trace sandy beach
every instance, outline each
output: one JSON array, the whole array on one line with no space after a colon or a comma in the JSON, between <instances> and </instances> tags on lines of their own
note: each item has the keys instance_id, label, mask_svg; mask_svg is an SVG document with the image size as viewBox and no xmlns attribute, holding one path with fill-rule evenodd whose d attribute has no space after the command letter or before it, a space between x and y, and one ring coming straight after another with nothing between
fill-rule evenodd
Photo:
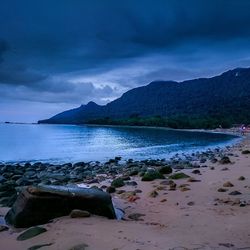
<instances>
[{"instance_id":1,"label":"sandy beach","mask_svg":"<svg viewBox=\"0 0 250 250\"><path fill-rule=\"evenodd\" d=\"M131 181L135 181L138 185L132 186L127 185L117 189L116 193L112 194L114 203L125 212L124 220L111 220L93 215L88 218L71 218L67 216L55 219L50 223L43 225L48 231L31 239L23 241L16 241L17 236L24 230L11 228L7 231L0 232L0 250L26 250L33 246L45 245L38 249L51 250L84 250L124 250L189 249L250 249L250 154L242 154L242 150L250 150L250 134L244 137L240 143L227 150L229 156L232 163L225 164L206 162L206 167L202 167L195 172L191 169L177 170L192 177L173 181L177 184L176 190L171 190L167 179L148 182L143 182L139 176L131 177ZM0 208L0 215L5 215L9 208ZM97 185L101 186L107 184L107 180ZM221 188L225 189L223 193L217 191Z\"/></svg>"}]
</instances>

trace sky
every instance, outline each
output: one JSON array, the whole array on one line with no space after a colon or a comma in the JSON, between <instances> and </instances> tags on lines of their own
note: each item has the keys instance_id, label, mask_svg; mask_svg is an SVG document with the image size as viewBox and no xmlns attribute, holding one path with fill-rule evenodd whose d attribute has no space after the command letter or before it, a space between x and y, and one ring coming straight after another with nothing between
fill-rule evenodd
<instances>
[{"instance_id":1,"label":"sky","mask_svg":"<svg viewBox=\"0 0 250 250\"><path fill-rule=\"evenodd\" d=\"M250 67L250 1L244 0L92 0L0 0L0 122L8 121L31 122L50 117L56 113L94 101L99 104L104 104L119 97L129 89L145 85L156 80L174 80L179 81L201 77L209 77L237 67Z\"/></svg>"}]
</instances>

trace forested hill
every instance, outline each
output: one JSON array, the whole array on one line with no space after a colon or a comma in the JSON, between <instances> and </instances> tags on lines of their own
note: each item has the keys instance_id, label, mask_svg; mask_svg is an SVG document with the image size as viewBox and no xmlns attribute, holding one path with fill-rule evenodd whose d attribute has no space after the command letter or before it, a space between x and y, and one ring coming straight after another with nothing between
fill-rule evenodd
<instances>
[{"instance_id":1,"label":"forested hill","mask_svg":"<svg viewBox=\"0 0 250 250\"><path fill-rule=\"evenodd\" d=\"M203 78L181 82L169 81L156 81L142 87L132 89L123 94L121 97L103 106L98 105L92 102L75 109L66 111L56 115L49 119L40 121L39 123L81 124L85 123L112 124L145 125L194 128L204 127L229 126L234 123L250 123L250 68L237 68L211 78Z\"/></svg>"}]
</instances>

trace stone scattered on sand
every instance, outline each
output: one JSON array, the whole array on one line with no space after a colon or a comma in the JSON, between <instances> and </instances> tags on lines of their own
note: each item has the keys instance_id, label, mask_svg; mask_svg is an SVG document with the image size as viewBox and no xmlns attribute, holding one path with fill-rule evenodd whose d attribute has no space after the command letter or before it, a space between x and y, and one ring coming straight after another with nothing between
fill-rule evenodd
<instances>
[{"instance_id":1,"label":"stone scattered on sand","mask_svg":"<svg viewBox=\"0 0 250 250\"><path fill-rule=\"evenodd\" d=\"M227 192L229 190L224 188L220 188L216 191L221 192Z\"/></svg>"},{"instance_id":2,"label":"stone scattered on sand","mask_svg":"<svg viewBox=\"0 0 250 250\"><path fill-rule=\"evenodd\" d=\"M18 241L22 241L27 240L34 237L38 235L46 232L48 230L42 227L36 226L38 227L32 227L28 229L19 235L17 238Z\"/></svg>"},{"instance_id":3,"label":"stone scattered on sand","mask_svg":"<svg viewBox=\"0 0 250 250\"><path fill-rule=\"evenodd\" d=\"M114 179L111 184L111 186L116 187L114 188L118 188L121 187L125 185L125 183L123 179L124 178L119 177L119 178Z\"/></svg>"},{"instance_id":4,"label":"stone scattered on sand","mask_svg":"<svg viewBox=\"0 0 250 250\"><path fill-rule=\"evenodd\" d=\"M90 217L91 215L88 211L76 209L75 209L71 211L70 216L72 218L77 218Z\"/></svg>"},{"instance_id":5,"label":"stone scattered on sand","mask_svg":"<svg viewBox=\"0 0 250 250\"><path fill-rule=\"evenodd\" d=\"M244 176L240 176L238 179L238 180L243 181L246 179Z\"/></svg>"},{"instance_id":6,"label":"stone scattered on sand","mask_svg":"<svg viewBox=\"0 0 250 250\"><path fill-rule=\"evenodd\" d=\"M116 194L121 194L127 192L124 190L116 190Z\"/></svg>"},{"instance_id":7,"label":"stone scattered on sand","mask_svg":"<svg viewBox=\"0 0 250 250\"><path fill-rule=\"evenodd\" d=\"M223 186L224 187L233 187L234 185L229 181L228 181L224 183Z\"/></svg>"},{"instance_id":8,"label":"stone scattered on sand","mask_svg":"<svg viewBox=\"0 0 250 250\"><path fill-rule=\"evenodd\" d=\"M192 177L191 177L186 181L191 182L201 182L201 180L198 180Z\"/></svg>"},{"instance_id":9,"label":"stone scattered on sand","mask_svg":"<svg viewBox=\"0 0 250 250\"><path fill-rule=\"evenodd\" d=\"M180 173L176 173L174 174L169 176L170 179L176 179L174 180L187 178L191 177L186 174L182 172L178 172Z\"/></svg>"},{"instance_id":10,"label":"stone scattered on sand","mask_svg":"<svg viewBox=\"0 0 250 250\"><path fill-rule=\"evenodd\" d=\"M189 206L193 206L195 203L192 201L191 201L186 204Z\"/></svg>"},{"instance_id":11,"label":"stone scattered on sand","mask_svg":"<svg viewBox=\"0 0 250 250\"><path fill-rule=\"evenodd\" d=\"M201 174L200 170L199 169L195 169L191 172L194 174Z\"/></svg>"},{"instance_id":12,"label":"stone scattered on sand","mask_svg":"<svg viewBox=\"0 0 250 250\"><path fill-rule=\"evenodd\" d=\"M175 191L177 186L178 185L174 182L171 182L169 186L169 190L171 191Z\"/></svg>"},{"instance_id":13,"label":"stone scattered on sand","mask_svg":"<svg viewBox=\"0 0 250 250\"><path fill-rule=\"evenodd\" d=\"M142 221L144 220L140 217L145 216L145 214L137 213L133 213L129 215L128 214L128 218L135 221Z\"/></svg>"},{"instance_id":14,"label":"stone scattered on sand","mask_svg":"<svg viewBox=\"0 0 250 250\"><path fill-rule=\"evenodd\" d=\"M163 203L167 201L168 200L164 198L165 199L163 199L159 202Z\"/></svg>"},{"instance_id":15,"label":"stone scattered on sand","mask_svg":"<svg viewBox=\"0 0 250 250\"><path fill-rule=\"evenodd\" d=\"M111 197L109 194L98 189L63 186L40 186L38 187L29 187L22 190L13 206L9 211L5 217L6 222L16 227L27 227L46 223L52 219L70 214L73 209L85 210L91 213L107 217L114 220L116 217Z\"/></svg>"},{"instance_id":16,"label":"stone scattered on sand","mask_svg":"<svg viewBox=\"0 0 250 250\"><path fill-rule=\"evenodd\" d=\"M173 180L164 180L160 182L160 185L170 185L170 182Z\"/></svg>"},{"instance_id":17,"label":"stone scattered on sand","mask_svg":"<svg viewBox=\"0 0 250 250\"><path fill-rule=\"evenodd\" d=\"M225 156L221 157L221 159L219 161L220 164L230 164L231 162L230 158L228 156Z\"/></svg>"},{"instance_id":18,"label":"stone scattered on sand","mask_svg":"<svg viewBox=\"0 0 250 250\"><path fill-rule=\"evenodd\" d=\"M172 169L170 166L164 166L159 169L159 173L164 174L171 174L173 170Z\"/></svg>"},{"instance_id":19,"label":"stone scattered on sand","mask_svg":"<svg viewBox=\"0 0 250 250\"><path fill-rule=\"evenodd\" d=\"M36 250L42 248L43 247L50 246L54 243L49 243L45 244L41 244L32 246L27 249L28 250Z\"/></svg>"},{"instance_id":20,"label":"stone scattered on sand","mask_svg":"<svg viewBox=\"0 0 250 250\"><path fill-rule=\"evenodd\" d=\"M242 193L238 191L233 191L228 194L230 195L241 195Z\"/></svg>"},{"instance_id":21,"label":"stone scattered on sand","mask_svg":"<svg viewBox=\"0 0 250 250\"><path fill-rule=\"evenodd\" d=\"M155 190L153 190L153 191L149 193L149 196L153 198L157 197L159 195L157 191Z\"/></svg>"},{"instance_id":22,"label":"stone scattered on sand","mask_svg":"<svg viewBox=\"0 0 250 250\"><path fill-rule=\"evenodd\" d=\"M161 173L156 170L149 170L151 171L147 171L143 176L141 180L144 181L152 181L156 179L165 179L165 178Z\"/></svg>"},{"instance_id":23,"label":"stone scattered on sand","mask_svg":"<svg viewBox=\"0 0 250 250\"><path fill-rule=\"evenodd\" d=\"M221 171L225 171L230 170L226 167L225 167L221 169Z\"/></svg>"},{"instance_id":24,"label":"stone scattered on sand","mask_svg":"<svg viewBox=\"0 0 250 250\"><path fill-rule=\"evenodd\" d=\"M191 190L191 189L187 187L183 187L179 189L181 190L179 191L183 192Z\"/></svg>"},{"instance_id":25,"label":"stone scattered on sand","mask_svg":"<svg viewBox=\"0 0 250 250\"><path fill-rule=\"evenodd\" d=\"M250 150L244 150L243 149L242 154L250 154Z\"/></svg>"},{"instance_id":26,"label":"stone scattered on sand","mask_svg":"<svg viewBox=\"0 0 250 250\"><path fill-rule=\"evenodd\" d=\"M78 245L77 245L70 248L69 250L87 250L85 249L89 246L87 244L83 243Z\"/></svg>"},{"instance_id":27,"label":"stone scattered on sand","mask_svg":"<svg viewBox=\"0 0 250 250\"><path fill-rule=\"evenodd\" d=\"M139 184L135 181L128 181L127 180L126 185L131 186L137 186Z\"/></svg>"},{"instance_id":28,"label":"stone scattered on sand","mask_svg":"<svg viewBox=\"0 0 250 250\"><path fill-rule=\"evenodd\" d=\"M115 193L116 192L116 188L112 186L110 186L106 188L106 192L109 193Z\"/></svg>"},{"instance_id":29,"label":"stone scattered on sand","mask_svg":"<svg viewBox=\"0 0 250 250\"><path fill-rule=\"evenodd\" d=\"M166 190L166 186L164 186L160 185L159 187L158 185L156 189L159 191Z\"/></svg>"},{"instance_id":30,"label":"stone scattered on sand","mask_svg":"<svg viewBox=\"0 0 250 250\"><path fill-rule=\"evenodd\" d=\"M0 232L7 231L9 228L8 227L4 225L0 225Z\"/></svg>"},{"instance_id":31,"label":"stone scattered on sand","mask_svg":"<svg viewBox=\"0 0 250 250\"><path fill-rule=\"evenodd\" d=\"M217 245L222 246L228 248L230 248L234 247L234 244L228 243L220 243Z\"/></svg>"},{"instance_id":32,"label":"stone scattered on sand","mask_svg":"<svg viewBox=\"0 0 250 250\"><path fill-rule=\"evenodd\" d=\"M210 170L214 170L216 169L212 166L211 165Z\"/></svg>"}]
</instances>

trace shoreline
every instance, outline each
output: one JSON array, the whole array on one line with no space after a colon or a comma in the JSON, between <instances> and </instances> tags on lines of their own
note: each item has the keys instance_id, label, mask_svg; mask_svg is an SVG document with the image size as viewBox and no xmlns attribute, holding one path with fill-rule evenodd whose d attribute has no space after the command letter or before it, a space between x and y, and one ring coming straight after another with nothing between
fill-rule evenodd
<instances>
[{"instance_id":1,"label":"shoreline","mask_svg":"<svg viewBox=\"0 0 250 250\"><path fill-rule=\"evenodd\" d=\"M50 223L43 225L48 231L29 240L21 242L15 239L23 230L10 228L8 231L0 232L1 249L23 250L39 244L51 244L40 249L45 250L68 250L80 245L87 250L130 250L134 249L147 250L166 250L223 249L239 250L244 249L250 249L249 225L250 211L250 167L249 162L250 154L243 154L244 150L250 150L250 134L241 138L240 142L223 150L187 156L184 161L176 159L169 163L173 169L174 173L185 173L190 177L173 180L176 186L172 187L168 183L169 175L165 175L165 180L157 179L147 182L141 180L140 174L130 175L137 166L139 173L152 168L157 170L167 163L154 160L135 161L127 162L127 167L123 168L118 159L107 164L104 173L97 173L83 181L79 180L74 183L84 183L90 187L96 186L104 190L111 185L111 181L115 178L129 176L129 180L125 182L124 186L117 188L115 192L111 194L116 205L125 212L124 220L118 221L92 215L88 218L81 218L73 219L68 216L56 218ZM0 207L0 214L4 215L9 209ZM225 164L221 160L226 155L231 161ZM223 187L226 182L231 182L234 187ZM234 191L239 191L239 195L229 195ZM227 190L224 192L218 192L222 188ZM238 180L242 175L245 180Z\"/></svg>"}]
</instances>

